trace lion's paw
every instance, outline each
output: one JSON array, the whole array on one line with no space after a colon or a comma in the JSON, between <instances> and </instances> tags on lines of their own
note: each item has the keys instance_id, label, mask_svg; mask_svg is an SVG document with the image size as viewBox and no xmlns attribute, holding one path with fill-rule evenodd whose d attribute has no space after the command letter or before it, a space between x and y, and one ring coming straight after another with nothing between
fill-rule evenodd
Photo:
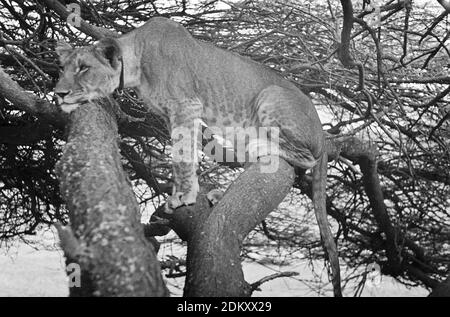
<instances>
[{"instance_id":1,"label":"lion's paw","mask_svg":"<svg viewBox=\"0 0 450 317\"><path fill-rule=\"evenodd\" d=\"M196 194L194 193L189 193L186 195L182 192L176 192L176 193L169 197L166 204L166 210L165 208L166 213L171 214L172 214L174 210L180 207L195 204L196 200Z\"/></svg>"}]
</instances>

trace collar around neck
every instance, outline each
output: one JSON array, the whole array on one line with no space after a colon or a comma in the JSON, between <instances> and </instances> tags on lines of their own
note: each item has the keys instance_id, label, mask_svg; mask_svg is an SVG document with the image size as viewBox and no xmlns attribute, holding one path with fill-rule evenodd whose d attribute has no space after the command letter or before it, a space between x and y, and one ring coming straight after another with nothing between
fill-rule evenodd
<instances>
[{"instance_id":1,"label":"collar around neck","mask_svg":"<svg viewBox=\"0 0 450 317\"><path fill-rule=\"evenodd\" d=\"M124 87L124 64L123 57L119 57L121 58L119 59L121 63L121 69L120 80L119 85L117 89L122 90Z\"/></svg>"}]
</instances>

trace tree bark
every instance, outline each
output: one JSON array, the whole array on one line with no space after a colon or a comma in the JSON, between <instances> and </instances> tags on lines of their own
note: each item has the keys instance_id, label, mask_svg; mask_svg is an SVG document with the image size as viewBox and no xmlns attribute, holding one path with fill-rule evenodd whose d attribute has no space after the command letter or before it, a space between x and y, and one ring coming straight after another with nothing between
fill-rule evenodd
<instances>
[{"instance_id":1,"label":"tree bark","mask_svg":"<svg viewBox=\"0 0 450 317\"><path fill-rule=\"evenodd\" d=\"M260 170L262 162L255 163L245 170L229 188L220 202L216 205L214 209L210 210L203 195L200 195L194 208L185 207L175 211L173 222L175 231L187 240L188 244L187 267L187 274L184 291L184 296L191 297L211 296L216 297L237 297L250 296L252 291L251 287L244 279L241 263L240 254L243 240L254 227L263 221L270 212L275 209L288 193L293 184L295 175L293 167L280 158L278 171L271 173L265 173Z\"/></svg>"},{"instance_id":2,"label":"tree bark","mask_svg":"<svg viewBox=\"0 0 450 317\"><path fill-rule=\"evenodd\" d=\"M72 230L59 229L62 243L68 262L78 263L81 268L81 287L71 287L70 296L166 296L168 292L162 278L159 264L152 246L145 240L140 218L139 207L122 166L118 146L118 129L111 105L85 104L71 114L67 142L63 155L55 168L60 182L62 196L66 200Z\"/></svg>"}]
</instances>

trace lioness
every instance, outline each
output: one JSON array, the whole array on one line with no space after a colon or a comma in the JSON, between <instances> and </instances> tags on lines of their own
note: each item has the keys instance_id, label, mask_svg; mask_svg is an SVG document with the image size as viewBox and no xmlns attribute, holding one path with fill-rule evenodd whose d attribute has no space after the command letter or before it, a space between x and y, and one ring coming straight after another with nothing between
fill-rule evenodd
<instances>
[{"instance_id":1,"label":"lioness","mask_svg":"<svg viewBox=\"0 0 450 317\"><path fill-rule=\"evenodd\" d=\"M208 125L220 127L275 127L279 129L279 155L293 165L305 170L317 166L313 171L313 200L322 237L327 249L333 271L333 282L335 295L340 296L340 285L339 266L336 249L326 217L325 204L325 185L327 155L324 149L324 136L318 115L311 101L292 83L261 64L210 44L194 39L184 27L166 18L153 18L139 28L116 39L104 38L94 45L75 49L66 44L60 44L56 49L64 70L54 91L62 108L70 112L84 102L109 95L117 88L133 87L151 111L158 113L166 121L169 132L183 127L194 134L199 129L194 129L193 122L201 120ZM172 209L195 203L198 190L197 163L193 162L173 162L175 190L167 205ZM173 135L175 142L179 136Z\"/></svg>"}]
</instances>

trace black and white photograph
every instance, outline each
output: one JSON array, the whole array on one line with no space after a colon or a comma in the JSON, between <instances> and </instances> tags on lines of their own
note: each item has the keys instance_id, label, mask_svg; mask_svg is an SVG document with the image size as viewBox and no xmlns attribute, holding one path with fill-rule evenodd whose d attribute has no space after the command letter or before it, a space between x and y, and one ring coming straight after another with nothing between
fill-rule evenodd
<instances>
[{"instance_id":1,"label":"black and white photograph","mask_svg":"<svg viewBox=\"0 0 450 317\"><path fill-rule=\"evenodd\" d=\"M450 0L4 0L0 0L0 297L171 297L170 312L275 312L294 298L379 298L450 297Z\"/></svg>"}]
</instances>

